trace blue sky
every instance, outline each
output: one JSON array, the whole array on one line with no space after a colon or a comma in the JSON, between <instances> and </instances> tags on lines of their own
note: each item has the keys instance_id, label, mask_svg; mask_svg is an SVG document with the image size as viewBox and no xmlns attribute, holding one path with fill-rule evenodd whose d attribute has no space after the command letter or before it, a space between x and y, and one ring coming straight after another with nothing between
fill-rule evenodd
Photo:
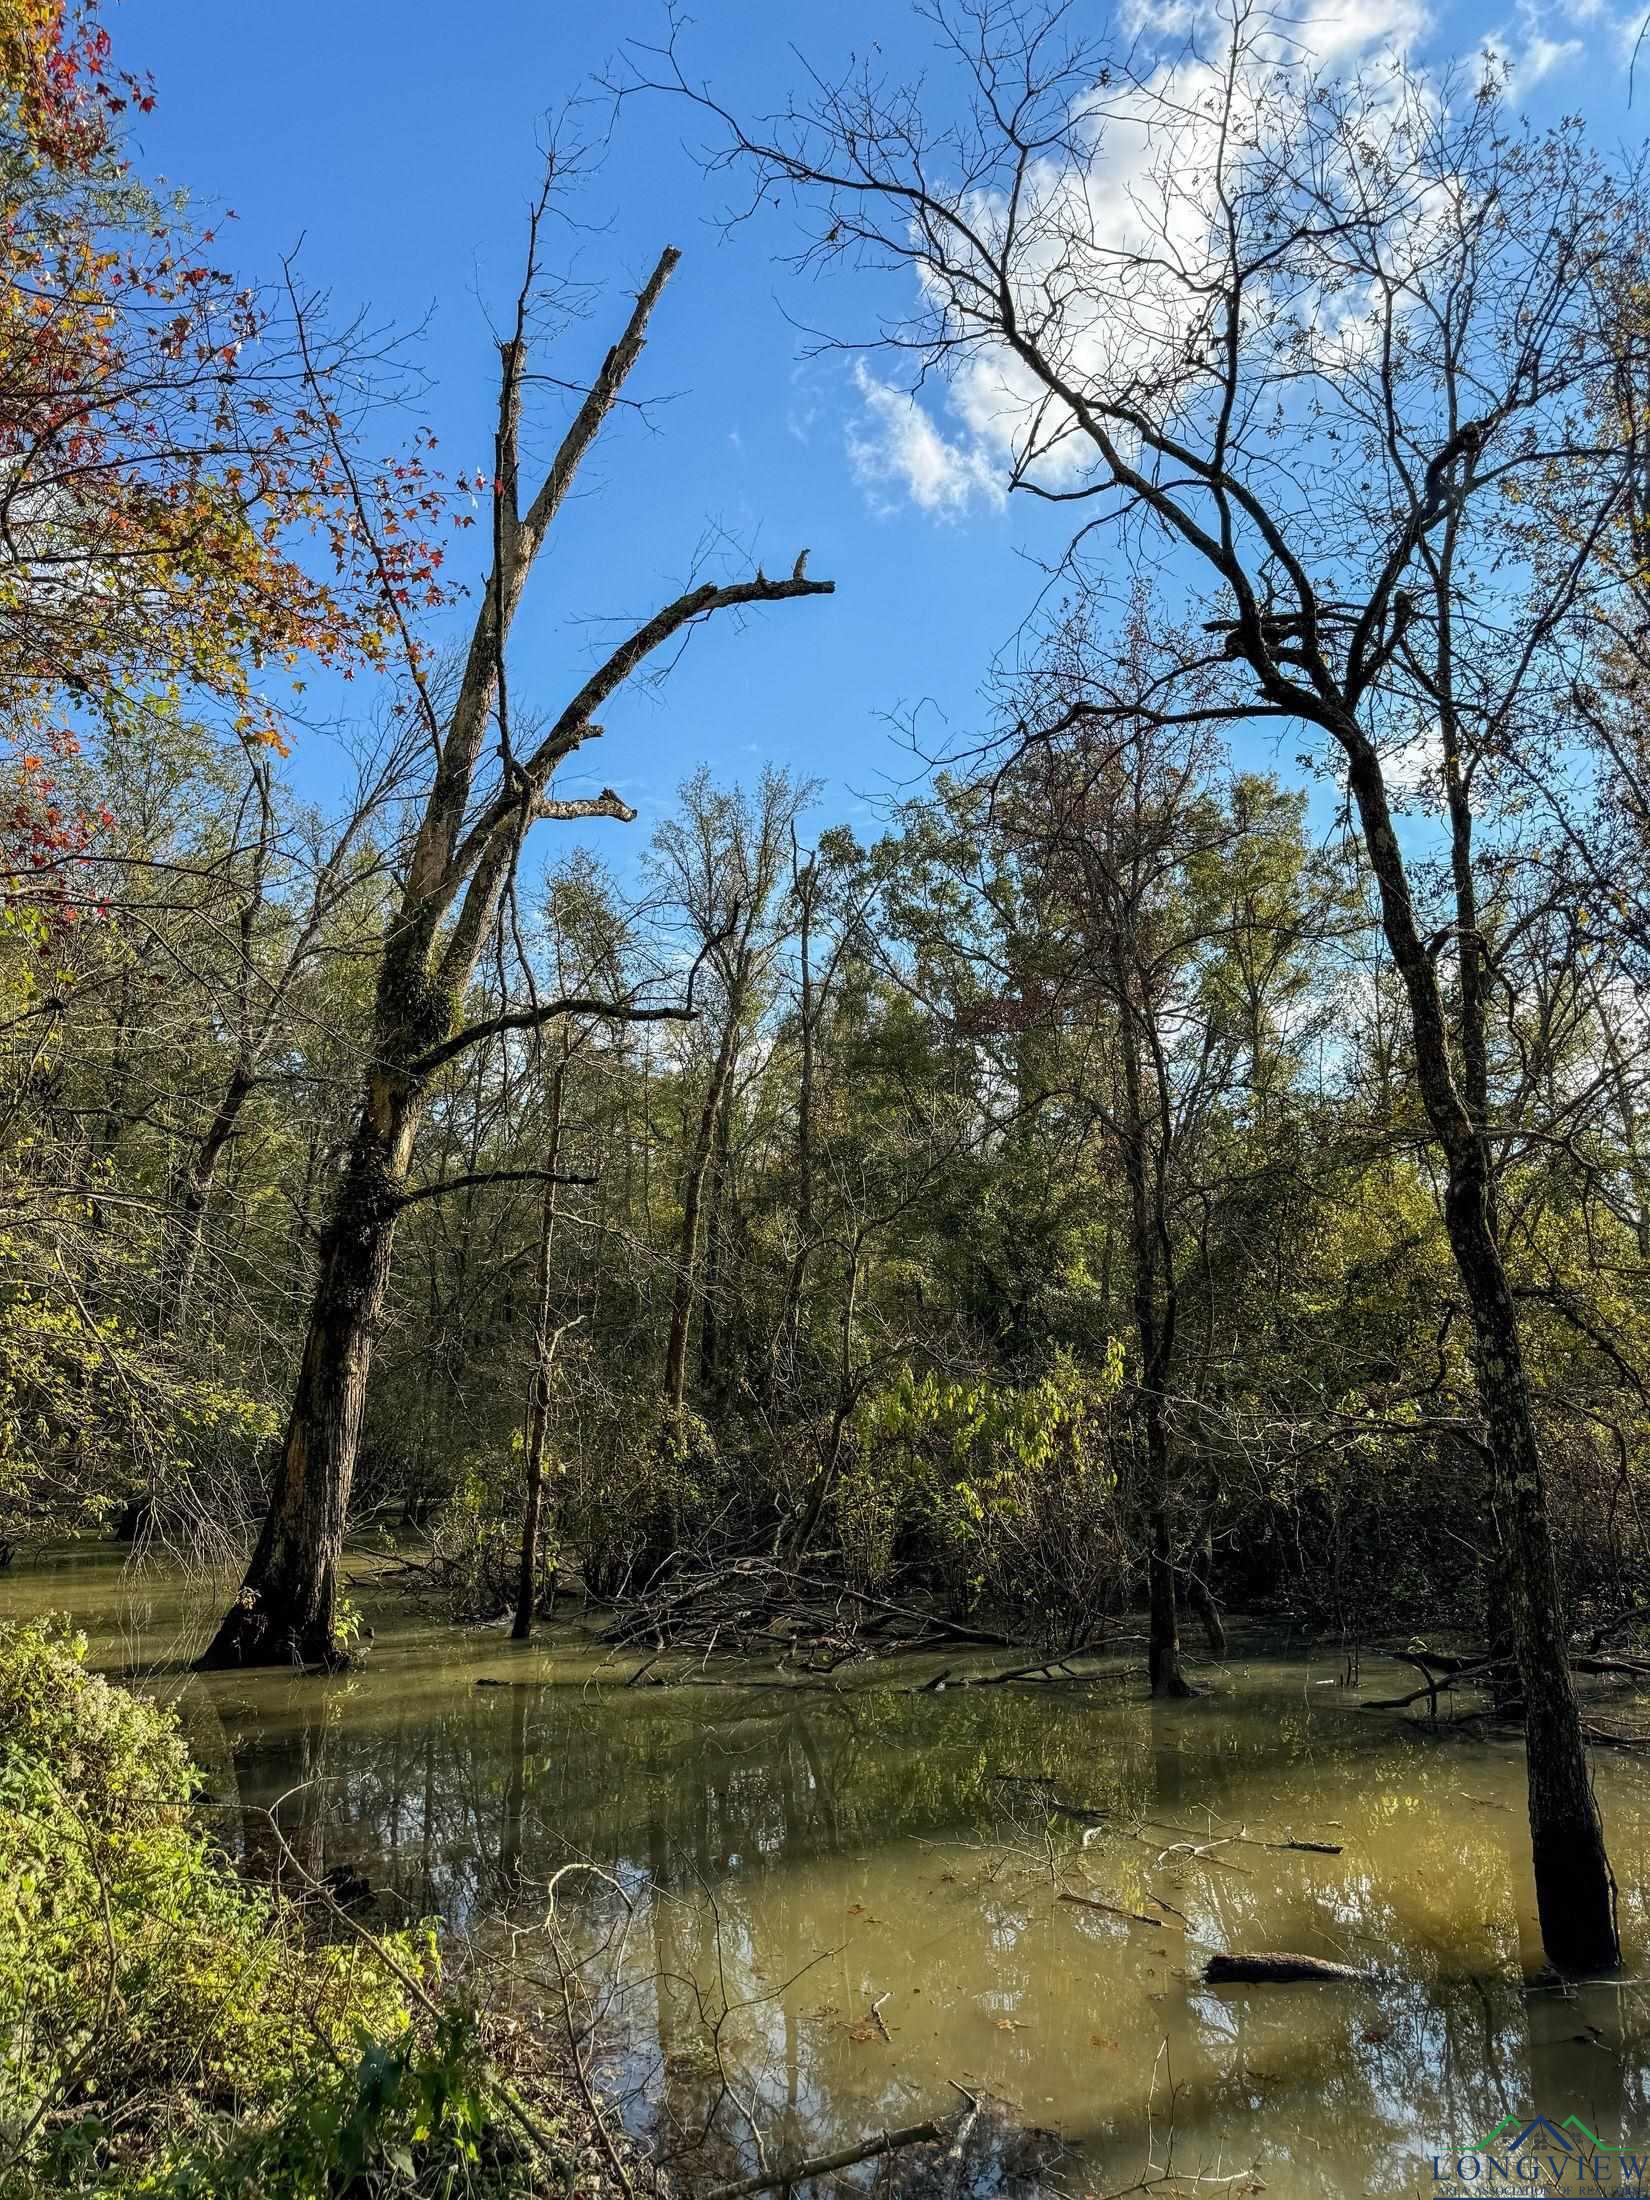
<instances>
[{"instance_id":1,"label":"blue sky","mask_svg":"<svg viewBox=\"0 0 1650 2200\"><path fill-rule=\"evenodd\" d=\"M562 260L608 293L549 363L572 378L591 374L663 243L684 251L634 387L661 402L649 427L625 419L604 438L542 561L520 618L512 674L514 708L557 705L616 627L676 593L708 531L720 531L779 571L805 546L839 593L701 632L666 687L615 702L591 769L641 810L639 825L593 827L593 846L620 867L693 766L749 777L768 759L827 780L819 814L874 829L873 805L915 770L889 718L925 703L929 728L965 734L981 720L979 690L993 652L1011 639L1040 583L1032 558L1051 543L1046 512L980 494L940 408L928 441L838 357L808 359L800 324L868 328L875 305L848 280L800 281L778 259L795 234L783 212L723 235L715 221L729 186L702 175L692 150L705 134L683 108L656 100L625 109L604 166L580 192ZM521 0L269 0L262 6L126 0L110 14L123 61L154 70L160 105L141 125L140 162L240 217L223 242L243 270L267 273L302 237L302 269L346 311L424 332L415 349L429 385L418 406L452 466L490 464L495 367L485 310L512 295L544 116L584 88L625 39L658 37L658 0L570 8ZM1629 111L1625 68L1633 19L1608 0L1423 10L1419 0L1311 0L1335 36L1363 46L1394 29L1425 56L1469 55L1492 39L1509 58L1522 103L1538 118L1580 110L1606 141L1643 138L1650 66ZM931 57L931 33L897 0L840 0L828 9L780 0L703 0L683 39L690 66L738 111L761 111L799 77L798 52L829 72L875 45L892 74L910 74ZM336 766L324 741L293 762L304 791L322 797ZM462 539L461 562L481 559L481 527Z\"/></svg>"}]
</instances>

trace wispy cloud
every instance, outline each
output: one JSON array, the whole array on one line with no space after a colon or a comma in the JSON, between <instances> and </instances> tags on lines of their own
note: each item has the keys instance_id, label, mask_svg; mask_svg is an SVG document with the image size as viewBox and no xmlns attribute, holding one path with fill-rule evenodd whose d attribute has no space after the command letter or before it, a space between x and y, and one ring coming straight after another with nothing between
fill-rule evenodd
<instances>
[{"instance_id":1,"label":"wispy cloud","mask_svg":"<svg viewBox=\"0 0 1650 2200\"><path fill-rule=\"evenodd\" d=\"M1512 22L1486 35L1485 49L1496 56L1504 70L1508 96L1517 100L1558 69L1582 57L1588 42L1578 35L1554 35L1566 26L1597 25L1606 13L1598 0L1582 0L1553 9L1538 6L1535 0L1520 0Z\"/></svg>"},{"instance_id":2,"label":"wispy cloud","mask_svg":"<svg viewBox=\"0 0 1650 2200\"><path fill-rule=\"evenodd\" d=\"M1005 501L999 467L975 437L949 438L917 397L880 378L860 361L853 370L861 411L847 426L847 448L855 476L870 495L873 508L885 513L897 508L899 494L935 516L955 520L977 501L999 506Z\"/></svg>"}]
</instances>

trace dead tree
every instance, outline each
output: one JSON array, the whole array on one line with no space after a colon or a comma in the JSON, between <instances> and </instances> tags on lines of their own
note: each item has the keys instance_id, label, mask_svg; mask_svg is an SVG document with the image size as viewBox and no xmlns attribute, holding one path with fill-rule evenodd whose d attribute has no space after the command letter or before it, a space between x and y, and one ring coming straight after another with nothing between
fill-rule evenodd
<instances>
[{"instance_id":1,"label":"dead tree","mask_svg":"<svg viewBox=\"0 0 1650 2200\"><path fill-rule=\"evenodd\" d=\"M418 656L408 649L409 676L431 755L430 783L380 961L359 1109L319 1246L317 1280L293 1398L264 1524L241 1589L201 1662L208 1666L294 1661L336 1666L338 1571L373 1349L382 1314L397 1218L409 1202L453 1187L409 1185L409 1166L432 1078L475 1045L583 1012L626 1020L684 1016L684 1007L555 997L465 1020L472 978L498 918L526 836L535 821L634 817L615 792L565 799L551 792L555 772L600 731L599 710L657 652L718 613L830 592L831 584L806 578L803 555L788 578L701 582L685 590L624 637L518 755L510 744L505 648L533 566L585 457L617 403L643 349L650 320L680 255L665 249L530 496L520 480L522 419L547 183L531 221L527 264L510 333L501 344L491 562L451 707L439 711ZM488 770L490 732L497 730L496 769Z\"/></svg>"}]
</instances>

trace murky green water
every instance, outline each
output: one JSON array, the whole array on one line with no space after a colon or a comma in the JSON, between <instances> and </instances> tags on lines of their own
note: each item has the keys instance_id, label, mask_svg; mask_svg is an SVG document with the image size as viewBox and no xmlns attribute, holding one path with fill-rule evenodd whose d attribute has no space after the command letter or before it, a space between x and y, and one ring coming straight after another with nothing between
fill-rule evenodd
<instances>
[{"instance_id":1,"label":"murky green water","mask_svg":"<svg viewBox=\"0 0 1650 2200\"><path fill-rule=\"evenodd\" d=\"M772 2159L821 2151L956 2105L954 2085L990 2091L1018 2120L1076 2143L1075 2189L1115 2190L1171 2158L1186 2191L1299 2195L1437 2193L1430 2157L1465 2147L1509 2114L1578 2115L1606 2141L1650 2141L1650 1981L1562 1994L1530 1987L1539 1959L1527 1883L1521 1764L1511 1749L1430 1736L1360 1710L1330 1661L1264 1660L1224 1670L1200 1701L1153 1707L1129 1665L1080 1690L1004 1687L913 1694L892 1686L800 1694L730 1687L625 1687L635 1659L613 1663L574 1630L519 1651L494 1631L460 1634L383 1590L368 1599L378 1638L365 1670L337 1683L273 1674L197 1678L184 1670L214 1614L212 1595L99 1555L0 1575L0 1614L72 1610L103 1670L137 1675L178 1705L234 1844L267 1857L269 1808L310 1870L350 1866L381 1890L379 1917L433 1913L489 1936L542 1921L550 1875L585 1858L613 1876L564 1878L557 1900L589 1986L606 1987L603 2071L638 2120L651 2113L689 2130L712 2114L733 2142L760 2124ZM1621 1895L1629 1981L1650 1974L1650 1764L1606 1757L1597 1773ZM1198 1976L1209 1953L1244 1948L1304 1950L1372 1967L1375 1983L1210 1990ZM1046 1818L1028 1777L1104 1819ZM552 1975L542 1933L522 1942L524 1970ZM1363 1694L1399 1693L1400 1674L1366 1666ZM1338 1856L1270 1847L1290 1837L1340 1845Z\"/></svg>"}]
</instances>

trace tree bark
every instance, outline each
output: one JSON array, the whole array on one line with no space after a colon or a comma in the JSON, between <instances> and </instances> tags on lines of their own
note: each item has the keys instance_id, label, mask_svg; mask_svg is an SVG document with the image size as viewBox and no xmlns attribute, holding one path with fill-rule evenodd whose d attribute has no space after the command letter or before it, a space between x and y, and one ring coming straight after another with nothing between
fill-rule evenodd
<instances>
[{"instance_id":1,"label":"tree bark","mask_svg":"<svg viewBox=\"0 0 1650 2200\"><path fill-rule=\"evenodd\" d=\"M530 1639L537 1606L546 1455L556 1349L560 1332L552 1327L552 1266L560 1187L557 1177L562 1135L563 1105L568 1052L564 1037L563 1052L551 1077L549 1134L546 1167L550 1175L544 1189L536 1268L535 1363L524 1442L525 1490L517 1591L511 1639L522 1642Z\"/></svg>"},{"instance_id":2,"label":"tree bark","mask_svg":"<svg viewBox=\"0 0 1650 2200\"><path fill-rule=\"evenodd\" d=\"M700 1333L699 1382L706 1399L714 1401L724 1365L732 1346L719 1302L726 1286L729 1257L729 1206L732 1178L731 1119L733 1079L731 1075L717 1117L710 1164L707 1174L709 1197L707 1202Z\"/></svg>"},{"instance_id":3,"label":"tree bark","mask_svg":"<svg viewBox=\"0 0 1650 2200\"><path fill-rule=\"evenodd\" d=\"M1206 1530L1201 1541L1198 1564L1189 1574L1188 1601L1201 1622L1209 1657L1223 1661L1228 1654L1228 1635L1223 1615L1212 1589L1210 1579L1213 1568L1213 1544L1211 1534Z\"/></svg>"},{"instance_id":4,"label":"tree bark","mask_svg":"<svg viewBox=\"0 0 1650 2200\"><path fill-rule=\"evenodd\" d=\"M1165 1506L1156 1505L1151 1515L1148 1563L1149 1620L1148 1672L1151 1694L1155 1697L1187 1698L1196 1693L1181 1671L1178 1631L1178 1617L1169 1522Z\"/></svg>"},{"instance_id":5,"label":"tree bark","mask_svg":"<svg viewBox=\"0 0 1650 2200\"><path fill-rule=\"evenodd\" d=\"M703 1193L713 1149L717 1121L732 1069L743 1002L743 986L737 979L729 987L726 1018L705 1096L684 1180L683 1207L664 1374L664 1398L673 1411L680 1412L685 1403L687 1357L695 1283L696 1253Z\"/></svg>"},{"instance_id":6,"label":"tree bark","mask_svg":"<svg viewBox=\"0 0 1650 2200\"><path fill-rule=\"evenodd\" d=\"M1111 947L1124 1096L1120 1143L1128 1182L1134 1313L1140 1369L1135 1388L1137 1423L1144 1437L1148 1476L1148 1677L1152 1697L1188 1698L1196 1693L1181 1671L1176 1587L1170 1519L1171 1457L1163 1393L1173 1359L1175 1324L1174 1269L1162 1199L1161 1161L1154 1170L1147 1130L1134 973L1119 922ZM1160 1306L1160 1274L1166 1303Z\"/></svg>"},{"instance_id":7,"label":"tree bark","mask_svg":"<svg viewBox=\"0 0 1650 2200\"><path fill-rule=\"evenodd\" d=\"M785 1381L794 1386L798 1379L803 1298L814 1233L814 1114L816 1014L812 956L813 913L818 879L817 858L811 858L805 866L793 867L793 890L799 909L799 1065L796 1142L796 1249L788 1272L781 1318L776 1331L777 1359Z\"/></svg>"},{"instance_id":8,"label":"tree bark","mask_svg":"<svg viewBox=\"0 0 1650 2200\"><path fill-rule=\"evenodd\" d=\"M339 1567L372 1354L383 1309L395 1229L411 1147L422 1110L422 1083L387 1066L417 1053L427 1028L386 1015L402 972L401 957L390 957L381 978L374 1060L345 1168L321 1242L318 1278L287 1428L266 1518L242 1587L200 1662L207 1669L252 1664L291 1663L335 1669L349 1662L336 1637Z\"/></svg>"},{"instance_id":9,"label":"tree bark","mask_svg":"<svg viewBox=\"0 0 1650 2200\"><path fill-rule=\"evenodd\" d=\"M182 1328L189 1311L203 1247L205 1218L219 1163L236 1132L240 1114L257 1081L255 1073L243 1063L236 1065L212 1119L184 1174L174 1221L173 1263L167 1320L170 1329Z\"/></svg>"}]
</instances>

